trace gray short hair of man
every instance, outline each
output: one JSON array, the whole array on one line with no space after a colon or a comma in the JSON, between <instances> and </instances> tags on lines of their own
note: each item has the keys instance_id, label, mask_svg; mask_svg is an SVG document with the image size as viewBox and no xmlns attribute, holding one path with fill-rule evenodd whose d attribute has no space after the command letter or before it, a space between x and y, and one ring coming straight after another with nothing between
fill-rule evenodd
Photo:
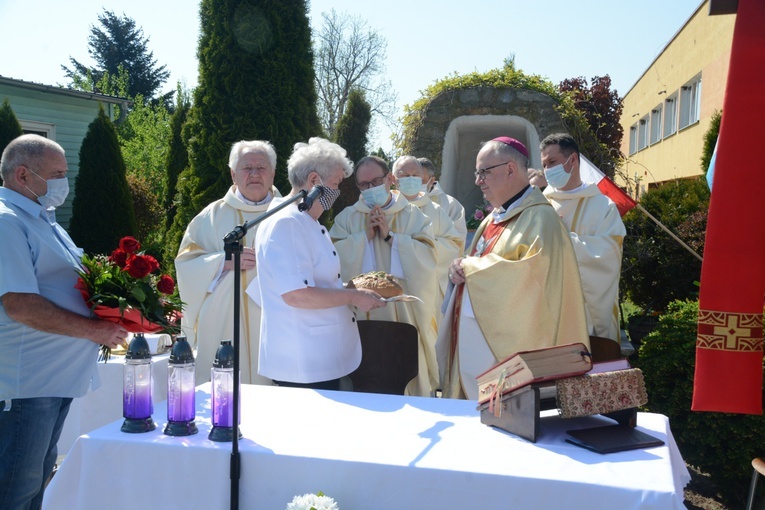
<instances>
[{"instance_id":1,"label":"gray short hair of man","mask_svg":"<svg viewBox=\"0 0 765 510\"><path fill-rule=\"evenodd\" d=\"M238 161L242 153L246 151L266 155L274 172L276 168L277 158L276 152L271 142L258 140L246 141L242 140L233 144L230 152L228 165L230 169L235 171L237 167Z\"/></svg>"},{"instance_id":2,"label":"gray short hair of man","mask_svg":"<svg viewBox=\"0 0 765 510\"><path fill-rule=\"evenodd\" d=\"M416 157L409 155L400 156L394 163L391 169L395 175L397 169L406 164L412 162L418 166L418 167L422 168L422 165Z\"/></svg>"},{"instance_id":3,"label":"gray short hair of man","mask_svg":"<svg viewBox=\"0 0 765 510\"><path fill-rule=\"evenodd\" d=\"M483 146L485 149L487 146L494 155L506 157L510 158L518 164L522 170L527 171L529 161L527 157L511 146L500 141L494 140L486 142Z\"/></svg>"},{"instance_id":4,"label":"gray short hair of man","mask_svg":"<svg viewBox=\"0 0 765 510\"><path fill-rule=\"evenodd\" d=\"M427 172L430 177L435 177L436 173L436 168L432 161L424 157L416 158L420 164Z\"/></svg>"},{"instance_id":5,"label":"gray short hair of man","mask_svg":"<svg viewBox=\"0 0 765 510\"><path fill-rule=\"evenodd\" d=\"M349 177L353 172L353 164L347 157L347 152L339 145L319 137L311 137L308 143L299 142L294 145L293 152L287 163L289 181L293 188L301 188L306 182L310 173L317 172L324 182L330 179L333 173L338 167L342 168L344 177Z\"/></svg>"},{"instance_id":6,"label":"gray short hair of man","mask_svg":"<svg viewBox=\"0 0 765 510\"><path fill-rule=\"evenodd\" d=\"M46 153L52 151L65 155L64 149L56 142L36 134L24 134L14 139L7 145L2 154L0 161L0 173L5 181L9 180L14 170L19 166L24 165L30 167L34 172L38 170Z\"/></svg>"}]
</instances>

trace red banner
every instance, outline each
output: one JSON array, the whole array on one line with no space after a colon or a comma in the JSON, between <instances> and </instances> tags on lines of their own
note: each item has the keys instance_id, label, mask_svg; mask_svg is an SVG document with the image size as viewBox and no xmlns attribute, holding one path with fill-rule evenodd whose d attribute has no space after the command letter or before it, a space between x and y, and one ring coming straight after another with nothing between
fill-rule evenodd
<instances>
[{"instance_id":1,"label":"red banner","mask_svg":"<svg viewBox=\"0 0 765 510\"><path fill-rule=\"evenodd\" d=\"M763 350L763 298L765 294L765 215L760 201L754 196L765 181L765 163L760 161L758 143L765 138L765 123L762 118L763 104L762 85L765 81L765 3L761 0L739 0L736 17L729 70L716 157L714 183L709 212L701 280L693 403L692 410L752 414L762 414Z\"/></svg>"}]
</instances>

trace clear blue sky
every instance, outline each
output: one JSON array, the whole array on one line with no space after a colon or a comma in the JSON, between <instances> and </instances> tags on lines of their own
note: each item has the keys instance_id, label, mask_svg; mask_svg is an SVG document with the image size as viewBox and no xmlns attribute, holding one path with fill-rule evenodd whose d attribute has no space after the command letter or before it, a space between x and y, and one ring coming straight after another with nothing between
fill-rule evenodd
<instances>
[{"instance_id":1,"label":"clear blue sky","mask_svg":"<svg viewBox=\"0 0 765 510\"><path fill-rule=\"evenodd\" d=\"M611 75L613 87L623 96L683 24L701 4L701 0L588 0L574 2L561 0L488 2L484 0L390 0L386 2L369 2L361 0L310 0L311 24L317 29L321 23L321 13L332 9L363 17L388 40L386 69L398 98L399 111L419 98L420 92L435 81L452 73L484 72L501 66L504 59L514 54L517 67L527 73L541 75L556 83L570 77ZM173 90L178 79L191 88L197 84L196 50L199 33L198 0L78 0L74 4L57 0L0 0L0 76L47 84L65 84L65 78L60 66L71 56L82 62L91 63L86 49L90 25L98 25L97 16L105 8L132 18L150 39L149 47L160 65L164 64L172 73L165 90ZM387 150L392 146L388 132L379 132L375 143Z\"/></svg>"}]
</instances>

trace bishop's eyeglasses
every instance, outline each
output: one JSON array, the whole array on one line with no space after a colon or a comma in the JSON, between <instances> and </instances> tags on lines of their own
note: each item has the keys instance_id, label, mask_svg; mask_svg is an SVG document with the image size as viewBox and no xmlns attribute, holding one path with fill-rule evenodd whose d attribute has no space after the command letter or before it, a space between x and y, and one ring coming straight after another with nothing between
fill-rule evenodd
<instances>
[{"instance_id":1,"label":"bishop's eyeglasses","mask_svg":"<svg viewBox=\"0 0 765 510\"><path fill-rule=\"evenodd\" d=\"M507 162L480 169L474 172L475 178L479 180L485 180L486 176L490 174L489 170L506 165L511 161L507 161Z\"/></svg>"}]
</instances>

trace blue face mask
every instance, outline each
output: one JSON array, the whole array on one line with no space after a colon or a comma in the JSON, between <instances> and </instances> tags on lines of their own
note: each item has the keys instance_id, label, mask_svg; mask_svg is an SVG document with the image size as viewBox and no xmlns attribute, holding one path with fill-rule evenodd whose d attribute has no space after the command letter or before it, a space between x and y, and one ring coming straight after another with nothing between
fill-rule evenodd
<instances>
[{"instance_id":1,"label":"blue face mask","mask_svg":"<svg viewBox=\"0 0 765 510\"><path fill-rule=\"evenodd\" d=\"M383 206L388 202L389 194L384 182L383 184L361 191L362 196L365 201L370 207L379 206Z\"/></svg>"},{"instance_id":2,"label":"blue face mask","mask_svg":"<svg viewBox=\"0 0 765 510\"><path fill-rule=\"evenodd\" d=\"M422 184L422 180L420 177L412 176L408 176L406 177L402 177L398 179L398 188L401 193L406 196L412 196L416 195L420 192Z\"/></svg>"},{"instance_id":3,"label":"blue face mask","mask_svg":"<svg viewBox=\"0 0 765 510\"><path fill-rule=\"evenodd\" d=\"M566 172L563 165L566 164L570 158L570 156L563 164L559 164L549 168L544 169L545 178L548 184L549 185L556 189L561 189L566 186L570 179L571 173Z\"/></svg>"}]
</instances>

